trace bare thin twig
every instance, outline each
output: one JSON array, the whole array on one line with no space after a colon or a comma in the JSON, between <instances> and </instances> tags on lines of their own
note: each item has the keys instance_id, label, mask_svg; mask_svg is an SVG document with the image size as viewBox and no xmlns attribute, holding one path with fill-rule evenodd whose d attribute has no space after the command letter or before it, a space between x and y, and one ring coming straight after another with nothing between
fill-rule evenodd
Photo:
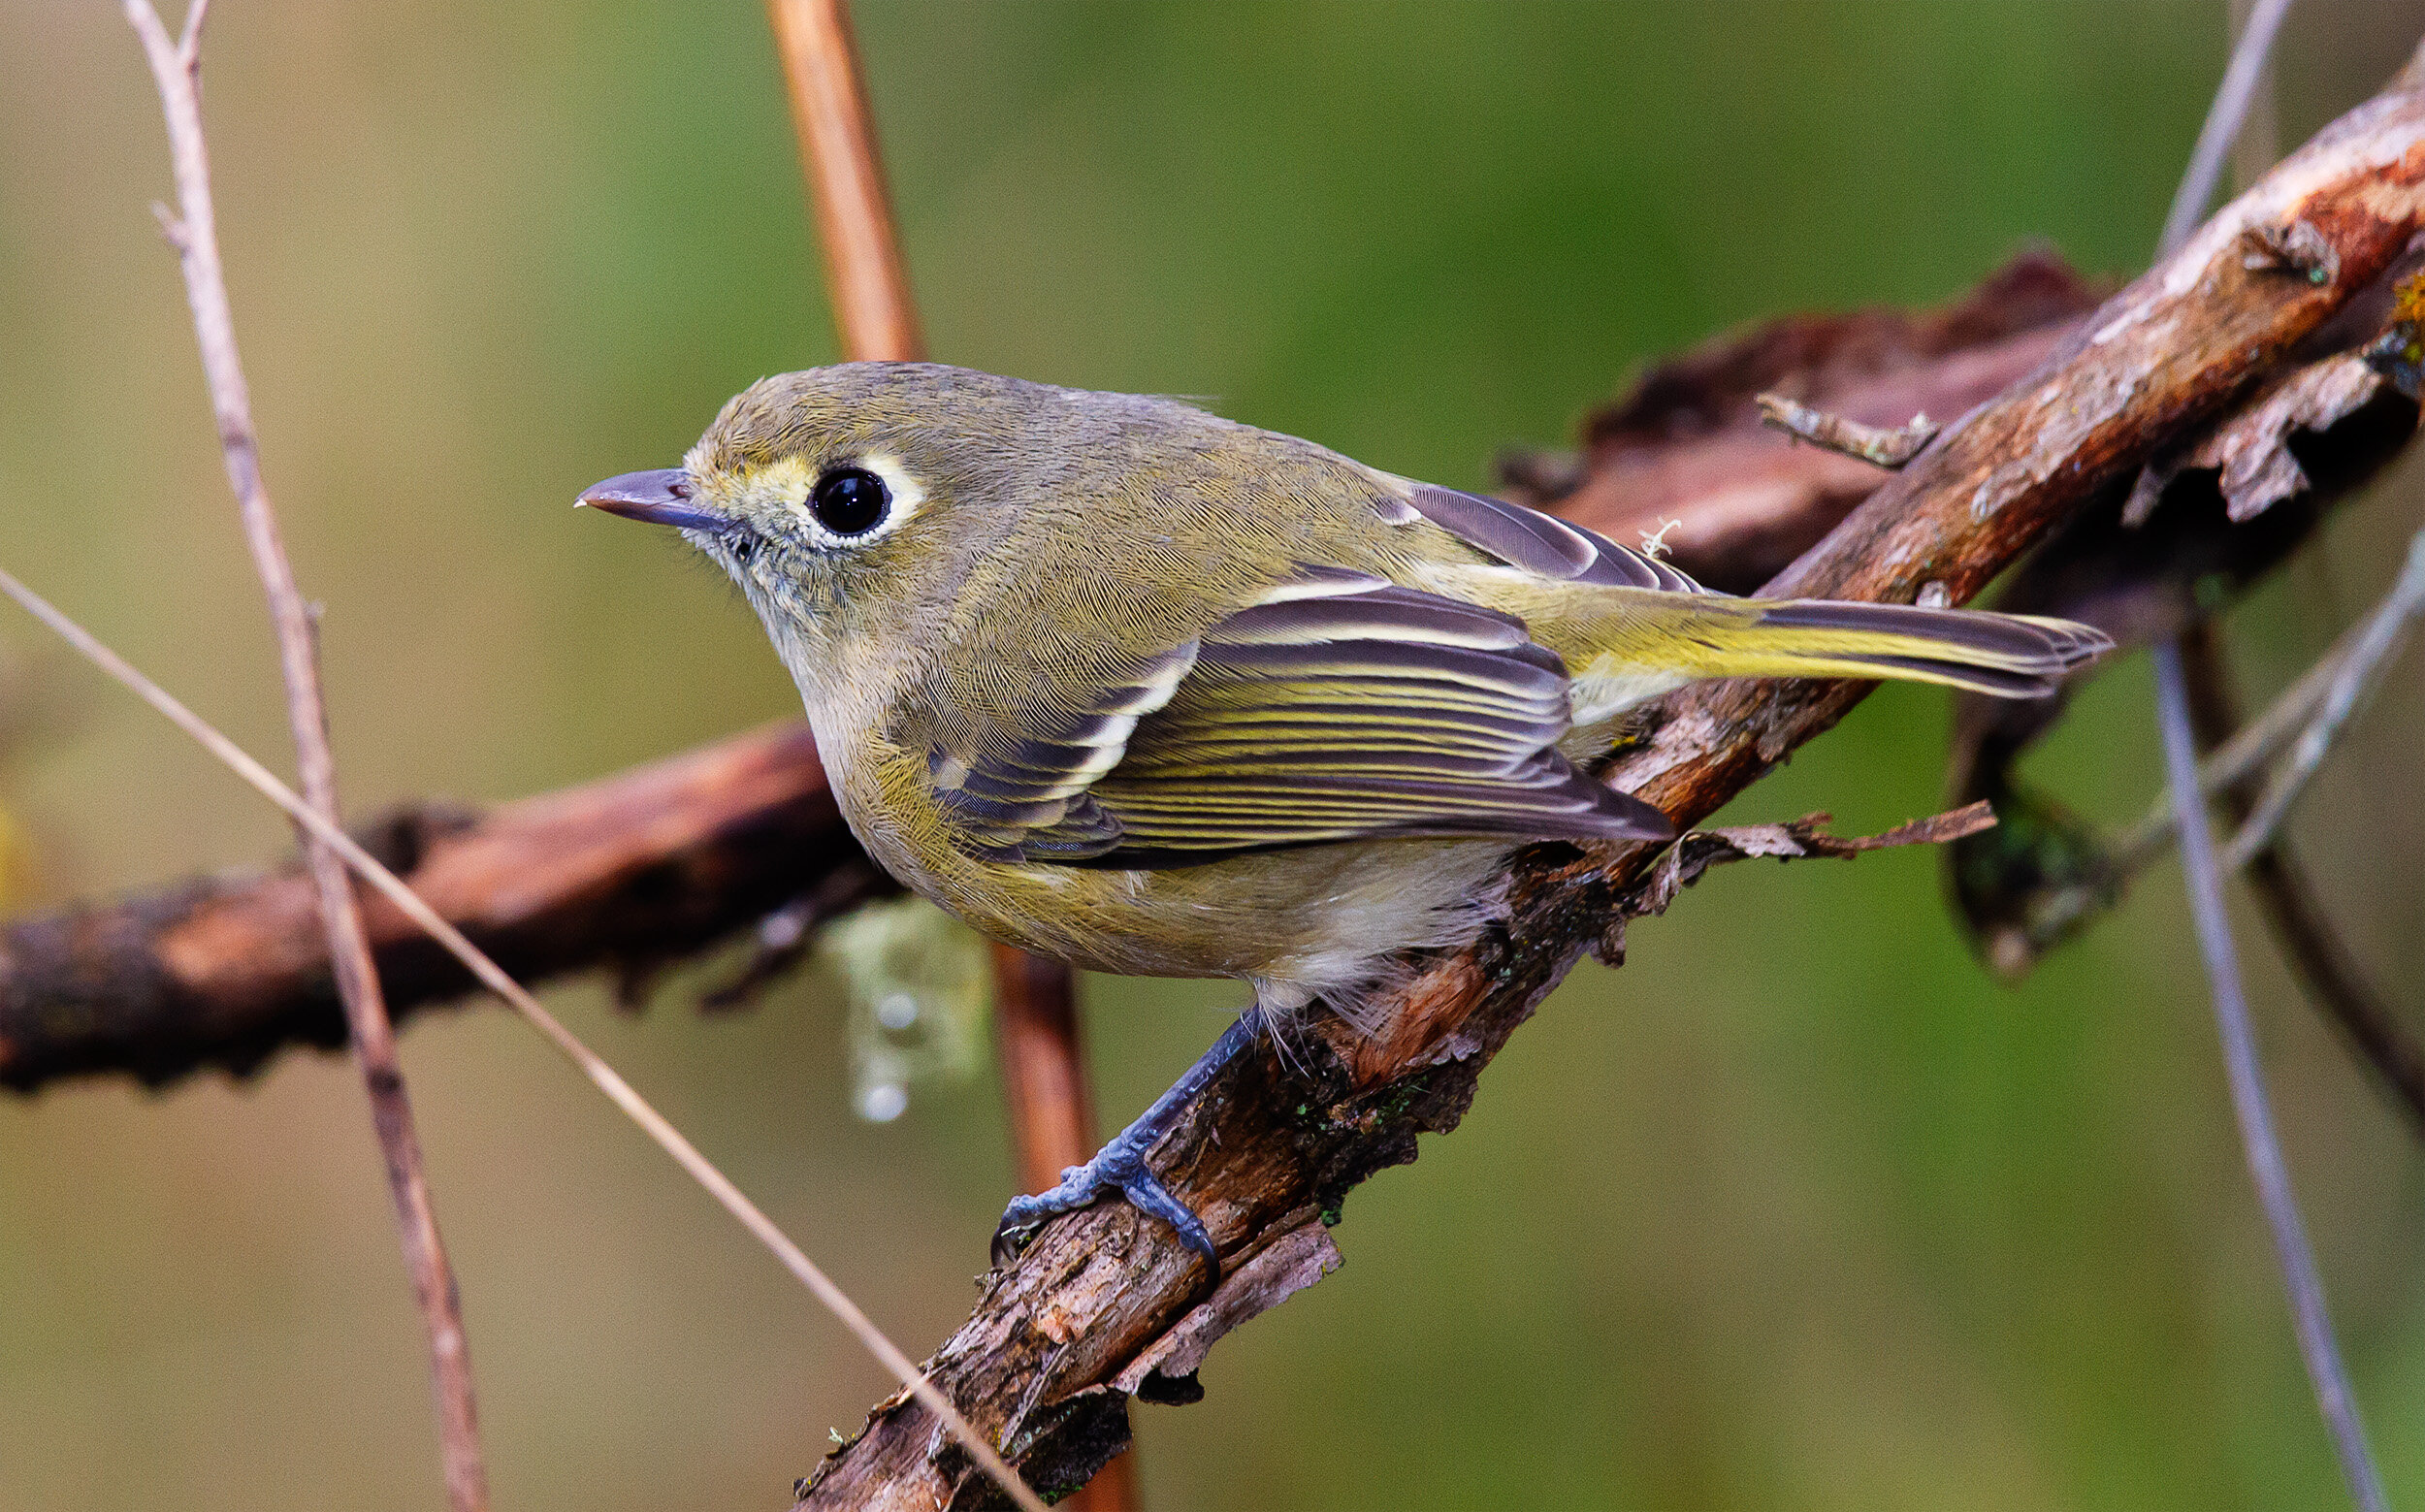
<instances>
[{"instance_id":1,"label":"bare thin twig","mask_svg":"<svg viewBox=\"0 0 2425 1512\"><path fill-rule=\"evenodd\" d=\"M2245 870L2249 887L2310 994L2336 1022L2413 1120L2425 1125L2425 1049L2374 989L2307 885L2287 847L2280 823L2333 741L2377 685L2425 601L2425 532L2418 532L2401 574L2376 609L2349 630L2258 721L2234 734L2200 768L2200 788L2209 796L2220 795L2238 829L2218 863L2226 873ZM2213 626L2192 625L2182 642L2192 732L2202 743L2214 740L2234 723ZM2168 805L2161 827L2141 824L2153 841L2117 853L2118 876L2126 877L2150 862L2179 831ZM2263 799L2251 790L2259 761L2273 759L2286 745L2292 749L2266 783Z\"/></svg>"},{"instance_id":2,"label":"bare thin twig","mask_svg":"<svg viewBox=\"0 0 2425 1512\"><path fill-rule=\"evenodd\" d=\"M326 817L309 807L261 763L81 626L5 570L0 570L0 589L104 672L126 687L284 812L313 842L325 847L464 964L479 981L517 1011L756 1237L925 1405L943 1421L1021 1508L1042 1512L1044 1506L950 1402L845 1293L746 1195L604 1061L400 878Z\"/></svg>"},{"instance_id":3,"label":"bare thin twig","mask_svg":"<svg viewBox=\"0 0 2425 1512\"><path fill-rule=\"evenodd\" d=\"M2407 566L2372 615L2344 634L2253 721L2247 724L2199 760L2197 778L2200 795L2210 798L2251 781L2280 756L2283 763L2267 782L2276 812L2245 820L2223 856L2226 871L2241 869L2278 828L2287 809L2396 656L2414 618L2425 611L2425 569L2419 563L2421 537L2412 543ZM2153 862L2179 837L2178 815L2167 794L2158 796L2148 813L2116 839L2111 851L2117 880L2125 882Z\"/></svg>"},{"instance_id":4,"label":"bare thin twig","mask_svg":"<svg viewBox=\"0 0 2425 1512\"><path fill-rule=\"evenodd\" d=\"M299 773L311 814L333 823L339 809L313 625L286 556L275 512L261 474L257 440L221 267L199 95L201 43L208 0L195 0L174 43L148 0L126 0L126 15L142 43L161 97L178 194L179 211L160 217L180 260L229 479L237 498L247 544L268 598L277 641ZM456 1281L442 1243L394 1038L355 896L342 864L306 824L305 847L356 1059L364 1079L397 1216L407 1269L428 1337L446 1489L456 1512L484 1512L489 1496L469 1352Z\"/></svg>"},{"instance_id":5,"label":"bare thin twig","mask_svg":"<svg viewBox=\"0 0 2425 1512\"><path fill-rule=\"evenodd\" d=\"M2232 189L2236 193L2256 180L2280 158L2279 116L2275 96L2274 72L2269 61L2252 87L2251 96L2230 156ZM2258 0L2229 0L2229 34L2236 37L2245 32Z\"/></svg>"},{"instance_id":6,"label":"bare thin twig","mask_svg":"<svg viewBox=\"0 0 2425 1512\"><path fill-rule=\"evenodd\" d=\"M1801 440L1893 470L1907 465L1941 430L1922 412L1900 427L1874 426L1806 405L1777 394L1763 393L1756 397L1764 423Z\"/></svg>"},{"instance_id":7,"label":"bare thin twig","mask_svg":"<svg viewBox=\"0 0 2425 1512\"><path fill-rule=\"evenodd\" d=\"M2312 886L2283 835L2251 857L2244 875L2251 894L2307 994L2347 1038L2351 1048L2376 1073L2417 1137L2425 1138L2425 1047L2371 981ZM2187 625L2181 643L2192 733L2201 751L2210 751L2226 740L2240 724L2218 627L2210 620ZM2235 825L2246 820L2255 794L2244 782L2222 791L2223 810Z\"/></svg>"},{"instance_id":8,"label":"bare thin twig","mask_svg":"<svg viewBox=\"0 0 2425 1512\"><path fill-rule=\"evenodd\" d=\"M2254 0L2200 133L2159 238L2157 257L2170 256L2199 223L2219 183L2231 150L2265 78L2272 47L2290 7L2290 0Z\"/></svg>"},{"instance_id":9,"label":"bare thin twig","mask_svg":"<svg viewBox=\"0 0 2425 1512\"><path fill-rule=\"evenodd\" d=\"M2346 655L2336 664L2312 720L2304 728L2280 767L2274 772L2251 812L2220 855L2225 870L2238 870L2268 845L2343 728L2366 699L2393 659L2417 614L2425 608L2425 531L2412 538L2404 569Z\"/></svg>"},{"instance_id":10,"label":"bare thin twig","mask_svg":"<svg viewBox=\"0 0 2425 1512\"><path fill-rule=\"evenodd\" d=\"M2384 1512L2387 1503L2330 1325L2321 1283L2273 1121L2222 893L2221 875L2197 788L2195 755L2186 714L2187 694L2178 645L2169 639L2155 647L2159 720L2167 770L2181 827L2182 856L2201 951L2211 985L2233 1104L2248 1165L2284 1272L2300 1351L2353 1496L2364 1512Z\"/></svg>"}]
</instances>

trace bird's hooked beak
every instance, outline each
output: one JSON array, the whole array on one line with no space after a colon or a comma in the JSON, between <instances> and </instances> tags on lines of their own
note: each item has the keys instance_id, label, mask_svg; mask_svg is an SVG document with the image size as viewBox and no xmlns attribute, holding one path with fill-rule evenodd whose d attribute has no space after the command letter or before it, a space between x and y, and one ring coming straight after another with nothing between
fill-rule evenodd
<instances>
[{"instance_id":1,"label":"bird's hooked beak","mask_svg":"<svg viewBox=\"0 0 2425 1512\"><path fill-rule=\"evenodd\" d=\"M664 468L627 473L606 479L580 494L575 507L588 505L628 519L674 528L721 532L731 528L732 520L693 503L694 486L684 468Z\"/></svg>"}]
</instances>

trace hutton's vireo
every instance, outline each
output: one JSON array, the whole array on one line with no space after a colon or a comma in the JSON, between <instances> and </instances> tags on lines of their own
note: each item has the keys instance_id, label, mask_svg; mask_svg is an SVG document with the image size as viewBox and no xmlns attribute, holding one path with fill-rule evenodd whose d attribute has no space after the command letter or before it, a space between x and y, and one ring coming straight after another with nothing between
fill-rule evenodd
<instances>
[{"instance_id":1,"label":"hutton's vireo","mask_svg":"<svg viewBox=\"0 0 2425 1512\"><path fill-rule=\"evenodd\" d=\"M1739 676L1902 677L2016 697L2040 695L2111 644L2097 630L2068 622L1876 603L1743 599L1707 591L1659 560L1532 509L1386 474L1307 441L1231 422L1169 399L1077 391L924 364L851 364L765 378L729 402L679 468L626 474L591 488L582 502L680 530L740 585L797 684L843 815L871 854L904 884L987 934L1087 970L1153 976L1239 977L1256 1002L1189 1077L1052 1193L1013 1202L996 1242L1117 1188L1219 1266L1208 1232L1146 1169L1146 1152L1210 1071L1251 1040L1259 1022L1322 1003L1353 1019L1400 951L1463 945L1487 922L1493 875L1512 849L1535 840L1661 840L1674 833L1664 814L1579 769L1608 749L1612 720L1628 707L1695 679Z\"/></svg>"}]
</instances>

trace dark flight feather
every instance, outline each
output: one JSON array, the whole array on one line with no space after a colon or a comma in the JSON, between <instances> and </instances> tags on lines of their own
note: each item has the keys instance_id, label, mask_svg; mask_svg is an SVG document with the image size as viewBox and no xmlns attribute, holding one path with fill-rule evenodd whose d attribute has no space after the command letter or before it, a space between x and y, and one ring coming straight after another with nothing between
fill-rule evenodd
<instances>
[{"instance_id":1,"label":"dark flight feather","mask_svg":"<svg viewBox=\"0 0 2425 1512\"><path fill-rule=\"evenodd\" d=\"M1518 504L1430 485L1417 485L1408 499L1415 510L1451 534L1505 563L1551 578L1598 585L1683 593L1708 592L1685 574L1647 554L1624 547L1591 531Z\"/></svg>"}]
</instances>

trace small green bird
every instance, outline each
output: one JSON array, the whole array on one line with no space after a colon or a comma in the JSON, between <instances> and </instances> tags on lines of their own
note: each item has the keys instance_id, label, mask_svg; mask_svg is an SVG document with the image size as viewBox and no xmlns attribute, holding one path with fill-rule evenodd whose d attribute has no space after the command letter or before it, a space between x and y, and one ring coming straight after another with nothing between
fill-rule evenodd
<instances>
[{"instance_id":1,"label":"small green bird","mask_svg":"<svg viewBox=\"0 0 2425 1512\"><path fill-rule=\"evenodd\" d=\"M1675 832L1662 812L1587 775L1625 709L1696 679L1742 676L1907 678L2018 697L2041 696L2111 642L2071 622L1870 603L1742 599L1710 592L1654 558L1531 509L1389 475L1307 441L1227 421L1174 400L1069 390L929 364L849 364L763 379L728 402L679 468L624 474L590 489L580 502L679 530L741 586L796 682L842 813L870 854L904 884L987 934L1083 969L1133 975L1245 979L1255 1004L1172 1092L1052 1192L1010 1204L995 1246L1111 1189L1169 1223L1218 1271L1206 1229L1147 1169L1149 1147L1220 1063L1312 1002L1357 1019L1405 950L1471 942L1497 905L1489 882L1513 848L1539 840L1664 840Z\"/></svg>"}]
</instances>

